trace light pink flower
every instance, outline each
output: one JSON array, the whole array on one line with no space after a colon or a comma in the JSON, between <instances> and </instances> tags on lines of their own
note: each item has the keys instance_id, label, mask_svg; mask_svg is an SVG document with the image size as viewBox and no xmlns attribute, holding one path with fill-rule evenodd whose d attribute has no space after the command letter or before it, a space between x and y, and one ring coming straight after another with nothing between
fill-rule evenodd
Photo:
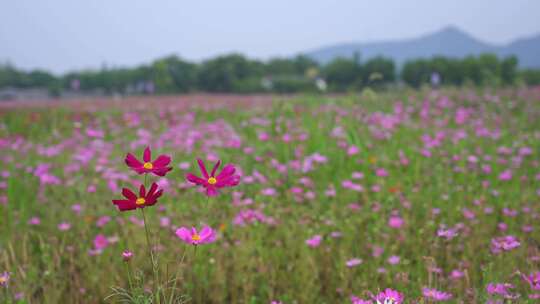
<instances>
[{"instance_id":1,"label":"light pink flower","mask_svg":"<svg viewBox=\"0 0 540 304\"><path fill-rule=\"evenodd\" d=\"M215 241L216 237L215 231L209 226L204 226L199 233L196 228L192 226L191 230L187 228L183 227L176 230L176 234L178 238L185 242L189 244L196 245L208 243L211 243Z\"/></svg>"}]
</instances>

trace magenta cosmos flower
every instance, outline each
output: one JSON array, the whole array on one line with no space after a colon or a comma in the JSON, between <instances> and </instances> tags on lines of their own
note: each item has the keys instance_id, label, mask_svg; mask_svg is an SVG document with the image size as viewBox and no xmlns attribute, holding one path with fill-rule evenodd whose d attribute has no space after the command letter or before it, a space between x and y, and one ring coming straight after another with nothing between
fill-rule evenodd
<instances>
[{"instance_id":1,"label":"magenta cosmos flower","mask_svg":"<svg viewBox=\"0 0 540 304\"><path fill-rule=\"evenodd\" d=\"M112 200L113 204L117 206L120 211L124 211L133 210L137 208L143 208L147 206L151 206L157 203L157 199L163 194L163 190L158 190L158 185L154 182L147 193L144 185L141 185L139 189L139 194L138 196L133 192L129 189L123 187L122 194L127 199L119 200Z\"/></svg>"},{"instance_id":2,"label":"magenta cosmos flower","mask_svg":"<svg viewBox=\"0 0 540 304\"><path fill-rule=\"evenodd\" d=\"M128 250L124 250L122 253L122 257L123 261L128 262L132 259L133 255L133 253L132 252Z\"/></svg>"},{"instance_id":3,"label":"magenta cosmos flower","mask_svg":"<svg viewBox=\"0 0 540 304\"><path fill-rule=\"evenodd\" d=\"M207 243L215 242L215 233L213 229L208 226L204 226L199 233L196 228L192 226L191 230L185 227L182 227L176 230L176 234L178 238L189 244L196 245Z\"/></svg>"},{"instance_id":4,"label":"magenta cosmos flower","mask_svg":"<svg viewBox=\"0 0 540 304\"><path fill-rule=\"evenodd\" d=\"M520 246L520 243L516 237L509 235L507 236L499 237L491 239L491 249L492 253L497 254L498 254L504 251L509 251L516 248Z\"/></svg>"},{"instance_id":5,"label":"magenta cosmos flower","mask_svg":"<svg viewBox=\"0 0 540 304\"><path fill-rule=\"evenodd\" d=\"M372 301L370 300L365 300L357 297L353 295L350 299L351 300L351 304L372 304Z\"/></svg>"},{"instance_id":6,"label":"magenta cosmos flower","mask_svg":"<svg viewBox=\"0 0 540 304\"><path fill-rule=\"evenodd\" d=\"M449 293L437 290L436 289L424 288L423 291L423 296L434 301L446 301L451 299L452 295Z\"/></svg>"},{"instance_id":7,"label":"magenta cosmos flower","mask_svg":"<svg viewBox=\"0 0 540 304\"><path fill-rule=\"evenodd\" d=\"M164 155L159 155L153 162L151 159L151 151L149 147L146 147L143 154L143 162L139 161L135 156L130 153L128 153L125 159L125 163L133 170L139 174L143 174L152 173L158 176L165 176L168 172L172 170L172 167L167 167L171 161L171 157Z\"/></svg>"},{"instance_id":8,"label":"magenta cosmos flower","mask_svg":"<svg viewBox=\"0 0 540 304\"><path fill-rule=\"evenodd\" d=\"M203 161L201 159L197 159L198 164L200 168L203 178L193 175L195 174L189 173L186 175L186 179L190 182L195 184L200 185L206 188L206 192L207 196L214 196L218 195L218 189L225 187L232 187L238 185L240 180L240 176L234 174L236 170L232 164L228 164L222 169L220 173L216 176L216 172L220 165L222 161L218 161L214 166L209 176Z\"/></svg>"},{"instance_id":9,"label":"magenta cosmos flower","mask_svg":"<svg viewBox=\"0 0 540 304\"><path fill-rule=\"evenodd\" d=\"M533 273L528 276L527 276L523 274L523 279L529 283L532 290L536 291L540 291L540 272L535 272L537 273Z\"/></svg>"},{"instance_id":10,"label":"magenta cosmos flower","mask_svg":"<svg viewBox=\"0 0 540 304\"><path fill-rule=\"evenodd\" d=\"M384 291L379 293L378 295L374 297L374 300L379 304L402 304L404 299L404 295L399 292L388 288Z\"/></svg>"},{"instance_id":11,"label":"magenta cosmos flower","mask_svg":"<svg viewBox=\"0 0 540 304\"><path fill-rule=\"evenodd\" d=\"M7 272L2 272L4 273L0 273L0 287L7 286L10 279L10 274Z\"/></svg>"}]
</instances>

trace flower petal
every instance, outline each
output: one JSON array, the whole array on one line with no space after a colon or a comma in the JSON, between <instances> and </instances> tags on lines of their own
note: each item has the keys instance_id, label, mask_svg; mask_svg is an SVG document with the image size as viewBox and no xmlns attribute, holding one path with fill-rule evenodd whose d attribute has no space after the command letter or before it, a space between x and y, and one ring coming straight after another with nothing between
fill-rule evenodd
<instances>
[{"instance_id":1,"label":"flower petal","mask_svg":"<svg viewBox=\"0 0 540 304\"><path fill-rule=\"evenodd\" d=\"M240 181L240 176L238 175L231 175L233 176L229 176L223 179L218 179L218 182L214 185L218 188L225 187L230 187L238 185Z\"/></svg>"},{"instance_id":2,"label":"flower petal","mask_svg":"<svg viewBox=\"0 0 540 304\"><path fill-rule=\"evenodd\" d=\"M143 165L135 156L130 153L129 152L126 156L125 161L126 165L129 167L134 169L142 167Z\"/></svg>"},{"instance_id":3,"label":"flower petal","mask_svg":"<svg viewBox=\"0 0 540 304\"><path fill-rule=\"evenodd\" d=\"M158 176L165 176L167 173L168 172L172 170L172 167L163 167L159 168L155 168L151 170L152 173Z\"/></svg>"},{"instance_id":4,"label":"flower petal","mask_svg":"<svg viewBox=\"0 0 540 304\"><path fill-rule=\"evenodd\" d=\"M235 173L235 169L234 165L230 164L227 164L216 178L218 180L226 178L234 174Z\"/></svg>"},{"instance_id":5,"label":"flower petal","mask_svg":"<svg viewBox=\"0 0 540 304\"><path fill-rule=\"evenodd\" d=\"M152 162L153 166L158 168L167 166L171 161L171 157L166 155L159 155L157 159Z\"/></svg>"},{"instance_id":6,"label":"flower petal","mask_svg":"<svg viewBox=\"0 0 540 304\"><path fill-rule=\"evenodd\" d=\"M122 191L122 193L124 196L125 197L131 201L135 201L137 198L136 194L129 189L127 188L123 188Z\"/></svg>"},{"instance_id":7,"label":"flower petal","mask_svg":"<svg viewBox=\"0 0 540 304\"><path fill-rule=\"evenodd\" d=\"M146 197L146 189L144 185L142 184L141 183L139 190L139 197Z\"/></svg>"},{"instance_id":8,"label":"flower petal","mask_svg":"<svg viewBox=\"0 0 540 304\"><path fill-rule=\"evenodd\" d=\"M182 227L178 229L177 229L175 233L177 236L178 237L185 242L191 244L192 242L191 233L187 228L183 227Z\"/></svg>"},{"instance_id":9,"label":"flower petal","mask_svg":"<svg viewBox=\"0 0 540 304\"><path fill-rule=\"evenodd\" d=\"M117 206L120 211L125 211L132 210L136 209L136 204L129 200L112 200L113 204Z\"/></svg>"},{"instance_id":10,"label":"flower petal","mask_svg":"<svg viewBox=\"0 0 540 304\"><path fill-rule=\"evenodd\" d=\"M219 167L221 163L221 162L219 159L214 166L211 172L210 176L214 177L216 172Z\"/></svg>"},{"instance_id":11,"label":"flower petal","mask_svg":"<svg viewBox=\"0 0 540 304\"><path fill-rule=\"evenodd\" d=\"M217 187L212 186L208 185L210 186L207 186L207 190L206 192L207 196L213 197L211 196L217 196L219 193L216 188Z\"/></svg>"},{"instance_id":12,"label":"flower petal","mask_svg":"<svg viewBox=\"0 0 540 304\"><path fill-rule=\"evenodd\" d=\"M207 172L206 168L203 161L201 159L197 159L198 164L202 174L203 174L203 177L207 179L209 178L209 176Z\"/></svg>"},{"instance_id":13,"label":"flower petal","mask_svg":"<svg viewBox=\"0 0 540 304\"><path fill-rule=\"evenodd\" d=\"M147 146L144 151L143 154L143 161L146 162L150 162L151 160L151 151L149 146Z\"/></svg>"},{"instance_id":14,"label":"flower petal","mask_svg":"<svg viewBox=\"0 0 540 304\"><path fill-rule=\"evenodd\" d=\"M192 174L193 173L187 173L186 176L186 178L188 181L197 185L203 185L207 182L205 180Z\"/></svg>"},{"instance_id":15,"label":"flower petal","mask_svg":"<svg viewBox=\"0 0 540 304\"><path fill-rule=\"evenodd\" d=\"M206 243L213 242L215 238L215 233L212 228L208 227L210 226L206 226L201 229L200 234L201 239L200 242L202 243Z\"/></svg>"}]
</instances>

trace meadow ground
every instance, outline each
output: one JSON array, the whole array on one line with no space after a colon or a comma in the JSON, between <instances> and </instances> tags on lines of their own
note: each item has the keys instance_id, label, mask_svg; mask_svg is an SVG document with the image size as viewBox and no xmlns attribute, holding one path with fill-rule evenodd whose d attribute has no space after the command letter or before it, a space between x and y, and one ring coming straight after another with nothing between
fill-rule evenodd
<instances>
[{"instance_id":1,"label":"meadow ground","mask_svg":"<svg viewBox=\"0 0 540 304\"><path fill-rule=\"evenodd\" d=\"M267 97L209 97L183 102L173 97L149 97L117 102L111 107L105 102L54 103L50 104L0 105L0 303L91 303L116 302L126 299L121 287L142 304L146 293L153 292L156 280L163 284L161 304L173 289L188 303L364 303L388 288L400 293L391 293L396 303L430 303L441 300L451 303L534 303L540 295L540 88L507 89L452 89L437 91L409 91L336 97L308 96L284 99ZM122 199L122 188L137 189L144 179L123 162L128 152L140 159L147 145L152 149L152 159L161 154L171 155L173 170L163 177L148 174L146 185L155 182L164 192L155 205L121 213L111 200ZM207 197L203 188L192 185L184 176L189 172L201 176L196 159L201 157L209 167L219 159L225 164L234 164L241 179L237 186L219 189L219 195ZM215 241L193 246L175 236L176 228L211 226L216 232ZM141 209L145 211L151 241L159 263L157 280L149 260ZM127 249L134 255L127 263L122 254Z\"/></svg>"}]
</instances>

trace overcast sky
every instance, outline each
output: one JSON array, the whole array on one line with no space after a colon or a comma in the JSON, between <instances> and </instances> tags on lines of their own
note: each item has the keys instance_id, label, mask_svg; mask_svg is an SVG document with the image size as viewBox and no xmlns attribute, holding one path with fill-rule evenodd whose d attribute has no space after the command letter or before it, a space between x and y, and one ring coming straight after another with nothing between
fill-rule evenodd
<instances>
[{"instance_id":1,"label":"overcast sky","mask_svg":"<svg viewBox=\"0 0 540 304\"><path fill-rule=\"evenodd\" d=\"M236 51L255 58L266 59L273 56L286 56L335 43L409 38L435 31L448 25L454 25L487 42L506 43L516 38L540 33L540 1L534 0L413 0L275 0L271 1L243 0L215 0L211 1L157 0L150 1L126 0L5 0L0 2L0 62L8 61L20 68L44 68L58 73L73 69L99 67L105 62L109 66L123 66L143 63L168 54L177 54L187 59L198 61L215 55Z\"/></svg>"}]
</instances>

